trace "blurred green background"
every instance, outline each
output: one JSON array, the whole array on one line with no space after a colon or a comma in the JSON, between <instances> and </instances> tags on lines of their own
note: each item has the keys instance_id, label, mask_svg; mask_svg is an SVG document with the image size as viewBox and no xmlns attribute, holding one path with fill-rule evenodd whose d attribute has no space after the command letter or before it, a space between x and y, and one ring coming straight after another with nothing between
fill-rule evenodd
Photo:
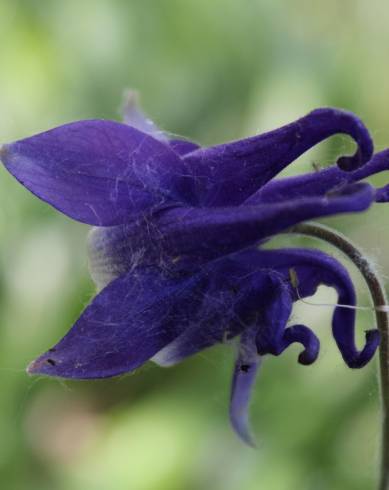
<instances>
[{"instance_id":1,"label":"blurred green background","mask_svg":"<svg viewBox=\"0 0 389 490\"><path fill-rule=\"evenodd\" d=\"M375 361L361 371L350 371L342 362L330 334L331 308L297 305L292 318L314 326L322 341L321 359L310 368L297 365L298 348L290 348L282 357L267 359L259 377L252 406L252 419L259 445L256 451L243 446L229 427L227 412L234 348L229 345L214 348L171 369L161 369L151 364L132 375L99 382L68 382L26 376L24 369L28 362L63 336L95 291L88 274L85 241L88 227L71 221L29 194L0 168L0 482L6 490L322 490L368 490L374 487L378 463L379 411ZM389 145L389 4L384 1L353 0L317 2L306 0L102 0L30 1L0 0L0 141L8 142L73 120L89 118L120 119L120 102L124 88L139 89L145 109L162 128L208 145L257 133L281 125L318 106L329 105L350 109L362 117L374 136L377 150ZM364 215L325 220L350 235L379 265L384 276L389 274L389 256L387 252L389 208L378 205ZM313 161L324 166L334 162L338 153L352 149L347 138L334 138L293 163L288 173L310 171ZM337 299L332 291L321 287L313 301L332 302ZM360 333L375 321L370 313L357 315ZM369 303L365 287L355 274L362 304ZM303 241L294 237L278 239L278 244L301 245ZM383 174L375 183L386 181Z\"/></svg>"}]
</instances>

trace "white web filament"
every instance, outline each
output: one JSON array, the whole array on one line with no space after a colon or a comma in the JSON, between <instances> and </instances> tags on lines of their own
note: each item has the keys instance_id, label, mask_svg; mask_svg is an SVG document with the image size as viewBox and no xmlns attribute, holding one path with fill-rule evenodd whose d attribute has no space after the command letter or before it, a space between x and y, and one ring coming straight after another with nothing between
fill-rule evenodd
<instances>
[{"instance_id":1,"label":"white web filament","mask_svg":"<svg viewBox=\"0 0 389 490\"><path fill-rule=\"evenodd\" d=\"M361 306L354 306L345 304L331 303L316 303L308 301L301 297L298 289L299 283L297 272L294 268L290 268L289 273L290 281L292 286L295 290L300 301L310 306L325 307L337 307L356 310L369 311L389 312L389 305L370 306L365 305Z\"/></svg>"}]
</instances>

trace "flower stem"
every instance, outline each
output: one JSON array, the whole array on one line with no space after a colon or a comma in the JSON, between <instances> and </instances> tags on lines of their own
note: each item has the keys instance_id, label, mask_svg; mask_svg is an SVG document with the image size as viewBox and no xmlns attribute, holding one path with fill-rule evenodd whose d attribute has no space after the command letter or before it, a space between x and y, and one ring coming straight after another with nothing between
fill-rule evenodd
<instances>
[{"instance_id":1,"label":"flower stem","mask_svg":"<svg viewBox=\"0 0 389 490\"><path fill-rule=\"evenodd\" d=\"M385 290L377 273L372 265L366 257L354 246L350 240L340 233L320 224L312 223L303 223L295 226L288 230L288 233L304 235L320 239L334 246L346 255L356 266L364 278L368 287L374 304L377 327L379 329L381 337L379 351L379 368L380 388L382 412L382 426L381 459L380 476L378 490L389 490L389 320L388 315L381 306L387 305L387 301Z\"/></svg>"}]
</instances>

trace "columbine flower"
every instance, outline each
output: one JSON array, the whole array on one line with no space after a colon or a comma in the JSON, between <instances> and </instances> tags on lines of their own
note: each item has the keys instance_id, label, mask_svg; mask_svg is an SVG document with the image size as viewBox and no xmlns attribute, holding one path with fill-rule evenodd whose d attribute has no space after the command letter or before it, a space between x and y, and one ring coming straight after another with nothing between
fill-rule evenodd
<instances>
[{"instance_id":1,"label":"columbine flower","mask_svg":"<svg viewBox=\"0 0 389 490\"><path fill-rule=\"evenodd\" d=\"M340 304L355 305L355 292L347 271L338 261L320 251L303 249L261 250L258 244L304 220L341 213L365 211L374 201L383 202L389 198L387 187L377 190L360 179L389 168L389 152L382 152L372 157L372 143L366 128L353 114L333 109L319 109L286 126L259 136L208 148L200 148L192 142L169 138L144 116L132 98L126 108L125 124L101 120L79 121L3 146L0 153L4 166L31 192L72 218L94 226L89 241L91 274L100 290L62 341L29 365L28 372L68 378L103 378L134 370L150 359L162 365L171 365L213 344L240 336L240 345L233 378L230 413L233 426L244 440L251 442L247 420L249 396L261 357L267 354L280 355L292 342L303 344L299 363L310 364L318 357L319 340L306 325L287 326L293 302L313 294L320 283L336 288ZM335 166L303 176L274 179L280 171L312 146L335 133L347 133L357 142L356 155L340 158ZM352 368L362 367L372 358L379 342L378 330L368 330L364 347L358 351L354 338L355 311L337 306L333 316L333 335L345 362ZM299 282L298 290L290 275L292 270Z\"/></svg>"}]
</instances>

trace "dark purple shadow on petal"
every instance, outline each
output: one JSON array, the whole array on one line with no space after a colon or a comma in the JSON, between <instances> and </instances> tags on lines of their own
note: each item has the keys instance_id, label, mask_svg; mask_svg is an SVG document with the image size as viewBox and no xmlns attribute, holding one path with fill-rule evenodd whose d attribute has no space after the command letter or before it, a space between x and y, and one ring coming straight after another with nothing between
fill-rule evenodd
<instances>
[{"instance_id":1,"label":"dark purple shadow on petal","mask_svg":"<svg viewBox=\"0 0 389 490\"><path fill-rule=\"evenodd\" d=\"M298 176L272 180L257 192L250 197L244 204L251 205L266 203L274 203L286 200L294 199L303 197L324 195L333 191L339 190L346 185L351 184L375 174L389 169L389 150L385 150L374 155L371 160L359 169L351 172L345 172L334 166L321 170ZM378 202L387 202L389 199L388 185L378 190L375 199Z\"/></svg>"},{"instance_id":2,"label":"dark purple shadow on petal","mask_svg":"<svg viewBox=\"0 0 389 490\"><path fill-rule=\"evenodd\" d=\"M252 447L256 446L252 433L249 426L249 405L252 391L261 362L261 357L257 354L255 342L256 327L249 327L242 335L240 340L238 356L235 364L232 383L229 413L231 423L238 436L247 444Z\"/></svg>"},{"instance_id":3,"label":"dark purple shadow on petal","mask_svg":"<svg viewBox=\"0 0 389 490\"><path fill-rule=\"evenodd\" d=\"M371 158L373 151L373 144L370 136L365 126L354 114L336 109L325 108L315 110L304 117L278 129L253 137L208 148L202 148L187 155L184 160L188 162L193 175L194 193L202 205L211 206L234 205L243 203L247 198L259 189L299 156L318 143L335 134L342 133L350 135L356 142L358 146L356 153L352 156L341 157L337 163L342 170L351 171L363 165Z\"/></svg>"},{"instance_id":4,"label":"dark purple shadow on petal","mask_svg":"<svg viewBox=\"0 0 389 490\"><path fill-rule=\"evenodd\" d=\"M268 354L279 355L286 347L283 340L284 330L289 319L292 309L292 299L288 285L284 280L283 276L279 274L273 269L269 267L270 278L272 282L268 296L266 307L259 311L256 322L257 327L256 344L258 353L262 356ZM259 252L256 258L257 262L255 264L258 268L258 262L261 262L262 257ZM262 266L267 267L264 263Z\"/></svg>"},{"instance_id":5,"label":"dark purple shadow on petal","mask_svg":"<svg viewBox=\"0 0 389 490\"><path fill-rule=\"evenodd\" d=\"M0 152L0 158L9 172L33 193L67 215L79 221L99 226L105 226L123 223L151 210L166 204L185 202L187 191L187 187L184 166L179 156L167 145L146 134L126 125L111 121L91 120L71 123L31 137L3 146Z\"/></svg>"}]
</instances>

